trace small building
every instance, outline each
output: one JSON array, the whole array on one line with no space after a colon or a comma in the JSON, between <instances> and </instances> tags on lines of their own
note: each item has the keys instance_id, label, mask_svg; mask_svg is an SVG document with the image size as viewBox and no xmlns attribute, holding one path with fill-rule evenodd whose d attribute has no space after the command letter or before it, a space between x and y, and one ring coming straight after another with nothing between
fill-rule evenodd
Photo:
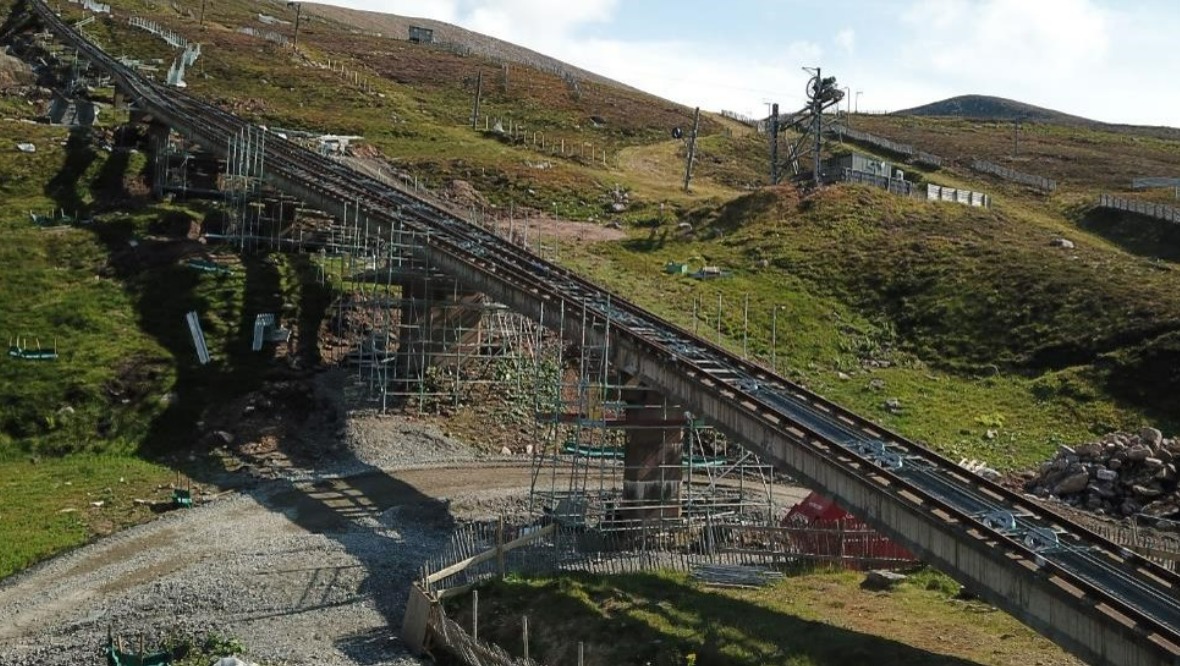
<instances>
[{"instance_id":1,"label":"small building","mask_svg":"<svg viewBox=\"0 0 1180 666\"><path fill-rule=\"evenodd\" d=\"M849 154L832 158L826 162L825 171L830 174L841 174L845 168L857 172L870 174L886 178L897 178L894 174L896 168L891 163L860 153L853 152Z\"/></svg>"},{"instance_id":2,"label":"small building","mask_svg":"<svg viewBox=\"0 0 1180 666\"><path fill-rule=\"evenodd\" d=\"M409 34L409 41L414 43L425 44L433 44L433 29L410 25L408 30Z\"/></svg>"}]
</instances>

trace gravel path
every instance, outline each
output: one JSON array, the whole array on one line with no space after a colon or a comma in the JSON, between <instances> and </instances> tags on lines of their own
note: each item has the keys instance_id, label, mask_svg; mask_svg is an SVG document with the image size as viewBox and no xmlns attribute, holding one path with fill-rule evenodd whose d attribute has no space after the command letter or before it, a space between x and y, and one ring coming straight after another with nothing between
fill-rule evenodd
<instances>
[{"instance_id":1,"label":"gravel path","mask_svg":"<svg viewBox=\"0 0 1180 666\"><path fill-rule=\"evenodd\" d=\"M213 633L239 638L247 647L249 659L269 664L420 664L406 654L397 637L406 590L422 561L444 545L456 520L521 511L530 476L527 461L483 457L430 426L403 419L355 413L347 425L348 455L314 470L287 468L278 471L279 479L257 480L242 490L191 510L177 511L52 560L0 584L0 661L7 666L102 664L99 650L110 627L135 645L143 634L147 646L168 635L199 636Z\"/></svg>"}]
</instances>

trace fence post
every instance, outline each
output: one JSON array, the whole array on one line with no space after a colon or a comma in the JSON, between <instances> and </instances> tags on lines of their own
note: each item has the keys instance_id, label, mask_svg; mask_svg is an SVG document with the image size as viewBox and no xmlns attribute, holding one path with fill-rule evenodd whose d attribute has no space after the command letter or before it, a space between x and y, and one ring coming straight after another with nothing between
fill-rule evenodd
<instances>
[{"instance_id":1,"label":"fence post","mask_svg":"<svg viewBox=\"0 0 1180 666\"><path fill-rule=\"evenodd\" d=\"M528 620L527 615L522 617L522 629L523 651L523 656L525 660L529 660L529 649L528 626Z\"/></svg>"},{"instance_id":2,"label":"fence post","mask_svg":"<svg viewBox=\"0 0 1180 666\"><path fill-rule=\"evenodd\" d=\"M472 632L472 637L474 641L478 642L478 624L479 602L479 597L478 588L473 591Z\"/></svg>"},{"instance_id":3,"label":"fence post","mask_svg":"<svg viewBox=\"0 0 1180 666\"><path fill-rule=\"evenodd\" d=\"M499 578L502 579L505 577L505 557L503 549L504 541L504 519L502 515L498 521L496 537L496 555Z\"/></svg>"}]
</instances>

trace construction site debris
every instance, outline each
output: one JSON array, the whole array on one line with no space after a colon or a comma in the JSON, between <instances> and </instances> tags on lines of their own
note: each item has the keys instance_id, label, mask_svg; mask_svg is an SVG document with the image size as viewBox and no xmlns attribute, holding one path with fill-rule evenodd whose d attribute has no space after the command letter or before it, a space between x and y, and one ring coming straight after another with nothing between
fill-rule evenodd
<instances>
[{"instance_id":1,"label":"construction site debris","mask_svg":"<svg viewBox=\"0 0 1180 666\"><path fill-rule=\"evenodd\" d=\"M695 579L699 580L708 585L727 587L753 588L767 587L783 579L783 573L759 567L736 565L701 565L692 568L691 576Z\"/></svg>"}]
</instances>

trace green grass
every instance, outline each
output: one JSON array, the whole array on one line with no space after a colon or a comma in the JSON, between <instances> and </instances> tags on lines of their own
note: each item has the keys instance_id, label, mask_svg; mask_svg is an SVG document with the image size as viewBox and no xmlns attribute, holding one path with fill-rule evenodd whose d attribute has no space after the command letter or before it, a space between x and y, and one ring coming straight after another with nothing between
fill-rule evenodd
<instances>
[{"instance_id":1,"label":"green grass","mask_svg":"<svg viewBox=\"0 0 1180 666\"><path fill-rule=\"evenodd\" d=\"M1079 238L1079 250L1068 254L1047 246L1061 222L1006 202L990 211L901 199L862 187L836 187L802 201L790 189L766 190L720 205L707 205L688 215L696 229L687 238L670 226L633 229L630 241L567 249L568 262L590 277L690 329L716 338L718 300L721 296L721 343L767 361L777 355L779 371L833 400L953 456L978 457L1006 469L1034 465L1057 445L1154 419L1169 427L1175 399L1173 364L1157 362L1173 353L1171 325L1180 315L1174 273L1122 252L1099 238ZM664 275L661 269L668 260L733 269L732 278L705 282ZM898 398L904 408L896 415L883 406L887 398ZM771 354L772 324L777 319L777 349ZM745 299L749 299L748 334L745 325Z\"/></svg>"},{"instance_id":2,"label":"green grass","mask_svg":"<svg viewBox=\"0 0 1180 666\"><path fill-rule=\"evenodd\" d=\"M0 463L0 579L53 555L124 527L147 519L152 515L149 508L134 503L134 499L165 500L169 492L156 490L158 486L175 480L174 473L166 466L124 455L75 455L63 458L44 458L37 461L5 461Z\"/></svg>"},{"instance_id":3,"label":"green grass","mask_svg":"<svg viewBox=\"0 0 1180 666\"><path fill-rule=\"evenodd\" d=\"M576 574L555 578L512 577L480 589L480 638L493 641L517 655L522 653L521 616L529 617L530 656L544 663L573 663L579 642L585 644L586 665L649 664L653 666L710 665L827 666L860 663L906 666L926 664L985 664L1074 663L1057 648L1008 616L980 603L959 601L949 597L958 587L939 574L922 573L889 594L859 590L860 574L815 572L790 576L770 589L748 590L708 588L676 573L637 574L603 577ZM449 615L466 628L471 625L469 600L450 601Z\"/></svg>"}]
</instances>

